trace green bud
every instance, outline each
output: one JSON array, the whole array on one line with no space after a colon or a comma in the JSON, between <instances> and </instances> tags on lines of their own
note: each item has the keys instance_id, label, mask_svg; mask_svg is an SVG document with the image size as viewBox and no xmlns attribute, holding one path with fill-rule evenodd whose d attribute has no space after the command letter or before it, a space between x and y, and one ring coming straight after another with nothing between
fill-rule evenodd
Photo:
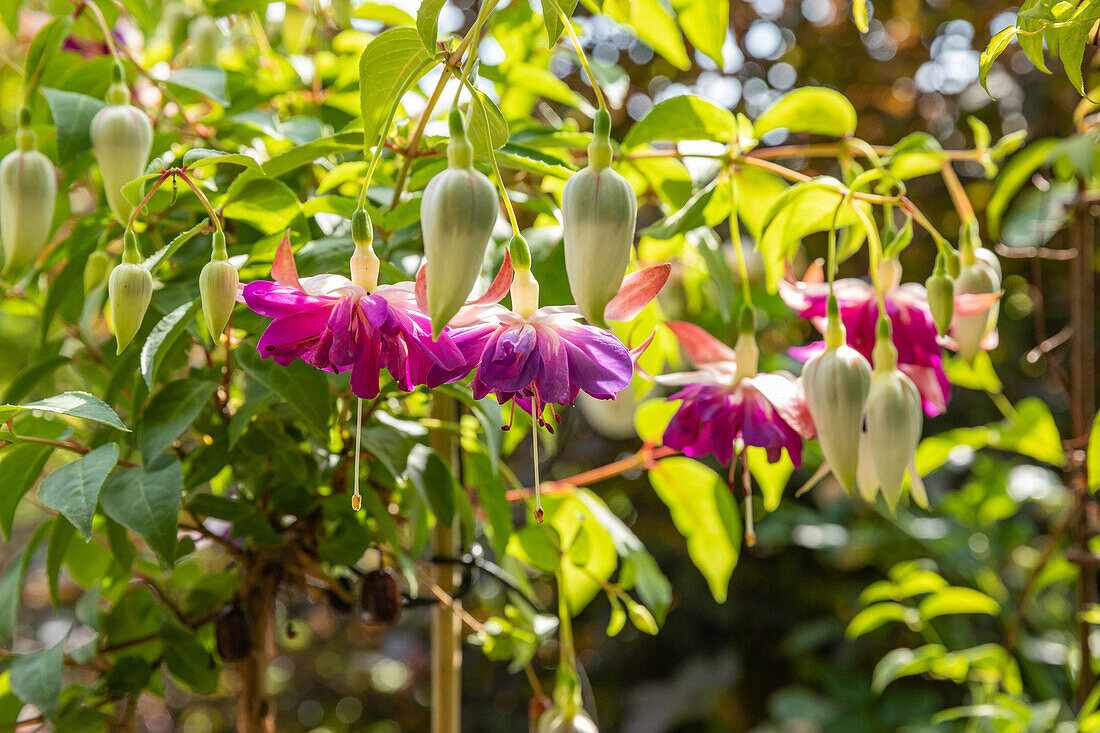
<instances>
[{"instance_id":1,"label":"green bud","mask_svg":"<svg viewBox=\"0 0 1100 733\"><path fill-rule=\"evenodd\" d=\"M589 165L572 176L565 185L562 196L562 214L566 270L571 292L578 307L590 323L606 328L604 310L620 289L633 246L637 211L637 199L628 181L609 167L611 160L610 143L598 132L589 148ZM604 120L609 126L609 119L598 115L597 128L602 127Z\"/></svg>"},{"instance_id":2,"label":"green bud","mask_svg":"<svg viewBox=\"0 0 1100 733\"><path fill-rule=\"evenodd\" d=\"M892 341L892 329L890 321L884 314L880 314L876 327L876 341L872 353L875 373L894 371L896 367L898 355L897 350Z\"/></svg>"},{"instance_id":3,"label":"green bud","mask_svg":"<svg viewBox=\"0 0 1100 733\"><path fill-rule=\"evenodd\" d=\"M216 66L218 53L222 45L223 39L223 34L215 19L205 15L199 15L189 24L189 36L196 65L205 66Z\"/></svg>"},{"instance_id":4,"label":"green bud","mask_svg":"<svg viewBox=\"0 0 1100 733\"><path fill-rule=\"evenodd\" d=\"M57 191L56 172L52 162L35 148L35 135L29 126L21 125L17 130L17 149L0 159L0 238L3 244L4 260L4 272L10 276L19 274L35 260L47 242L51 228ZM21 112L21 118L28 122L29 111L24 108Z\"/></svg>"},{"instance_id":5,"label":"green bud","mask_svg":"<svg viewBox=\"0 0 1100 733\"><path fill-rule=\"evenodd\" d=\"M438 336L463 304L473 288L480 273L485 251L499 214L498 198L494 187L487 177L473 167L473 150L465 135L460 114L454 109L450 117L452 136L448 149L449 167L435 176L426 186L421 203L421 222L427 271L426 278L428 307L434 335Z\"/></svg>"},{"instance_id":6,"label":"green bud","mask_svg":"<svg viewBox=\"0 0 1100 733\"><path fill-rule=\"evenodd\" d=\"M835 346L828 345L827 349L808 360L803 368L801 378L805 391L807 406L813 419L821 449L833 473L843 488L850 493L854 488L859 460L859 449L864 410L872 378L871 366L859 352L843 343L843 326L840 326L841 343Z\"/></svg>"},{"instance_id":7,"label":"green bud","mask_svg":"<svg viewBox=\"0 0 1100 733\"><path fill-rule=\"evenodd\" d=\"M86 262L83 274L84 293L87 295L100 286L107 275L111 260L110 256L105 251L97 249L90 254Z\"/></svg>"},{"instance_id":8,"label":"green bud","mask_svg":"<svg viewBox=\"0 0 1100 733\"><path fill-rule=\"evenodd\" d=\"M219 259L215 257L202 268L199 280L199 286L203 312L209 333L215 341L225 329L236 302L239 283L239 275L236 268L226 259Z\"/></svg>"},{"instance_id":9,"label":"green bud","mask_svg":"<svg viewBox=\"0 0 1100 733\"><path fill-rule=\"evenodd\" d=\"M509 253L512 264L515 269L525 269L529 270L531 266L531 258L529 246L525 239L520 235L514 235L509 242Z\"/></svg>"},{"instance_id":10,"label":"green bud","mask_svg":"<svg viewBox=\"0 0 1100 733\"><path fill-rule=\"evenodd\" d=\"M938 253L934 271L925 283L930 311L938 332L941 336L945 335L950 327L954 312L954 279L947 273L947 257L942 253Z\"/></svg>"},{"instance_id":11,"label":"green bud","mask_svg":"<svg viewBox=\"0 0 1100 733\"><path fill-rule=\"evenodd\" d=\"M359 208L354 212L352 219L352 236L354 244L358 247L370 247L373 242L373 226L368 212L365 209Z\"/></svg>"},{"instance_id":12,"label":"green bud","mask_svg":"<svg viewBox=\"0 0 1100 733\"><path fill-rule=\"evenodd\" d=\"M335 23L340 29L346 29L351 28L351 0L331 0L331 6Z\"/></svg>"},{"instance_id":13,"label":"green bud","mask_svg":"<svg viewBox=\"0 0 1100 733\"><path fill-rule=\"evenodd\" d=\"M108 94L110 103L96 114L91 123L91 136L94 153L99 165L108 202L118 221L125 224L134 209L122 194L122 188L133 179L143 175L151 151L153 131L149 118L141 110L127 103L128 92L124 98L112 92ZM113 85L112 90L117 92L117 87Z\"/></svg>"},{"instance_id":14,"label":"green bud","mask_svg":"<svg viewBox=\"0 0 1100 733\"><path fill-rule=\"evenodd\" d=\"M915 498L919 501L923 495L923 490L917 493L921 478L916 474L914 459L923 424L923 415L919 392L909 377L892 367L888 370L881 370L877 362L867 397L864 416L865 430L861 437L858 482L861 495L870 502L880 490L891 508L895 508L900 498L906 472L909 471Z\"/></svg>"},{"instance_id":15,"label":"green bud","mask_svg":"<svg viewBox=\"0 0 1100 733\"><path fill-rule=\"evenodd\" d=\"M112 320L117 342L117 353L121 353L140 328L151 299L153 284L152 276L142 264L131 262L124 258L123 262L116 266L110 275L108 287Z\"/></svg>"}]
</instances>

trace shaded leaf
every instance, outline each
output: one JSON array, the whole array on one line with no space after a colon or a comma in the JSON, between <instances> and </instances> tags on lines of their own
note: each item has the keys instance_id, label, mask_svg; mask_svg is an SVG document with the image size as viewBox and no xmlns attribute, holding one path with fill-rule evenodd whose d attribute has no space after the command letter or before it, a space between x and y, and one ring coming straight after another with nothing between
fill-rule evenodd
<instances>
[{"instance_id":1,"label":"shaded leaf","mask_svg":"<svg viewBox=\"0 0 1100 733\"><path fill-rule=\"evenodd\" d=\"M46 506L60 512L82 535L86 541L91 541L92 521L98 500L99 491L118 461L119 449L117 444L110 443L100 447L52 472L43 481L38 492L38 500Z\"/></svg>"},{"instance_id":2,"label":"shaded leaf","mask_svg":"<svg viewBox=\"0 0 1100 733\"><path fill-rule=\"evenodd\" d=\"M144 539L165 564L173 566L175 558L178 518L183 488L183 473L179 461L171 457L163 457L151 466L127 470L110 477L100 491L100 502L104 512L113 519Z\"/></svg>"}]
</instances>

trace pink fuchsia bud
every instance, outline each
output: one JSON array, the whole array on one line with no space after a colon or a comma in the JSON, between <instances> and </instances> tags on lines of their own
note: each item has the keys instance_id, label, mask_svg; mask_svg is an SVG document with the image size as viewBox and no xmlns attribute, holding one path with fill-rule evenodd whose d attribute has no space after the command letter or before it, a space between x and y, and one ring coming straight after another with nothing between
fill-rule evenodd
<instances>
[{"instance_id":1,"label":"pink fuchsia bud","mask_svg":"<svg viewBox=\"0 0 1100 733\"><path fill-rule=\"evenodd\" d=\"M829 296L829 322L826 332L826 349L806 362L801 375L809 411L817 431L817 436L824 456L834 475L845 490L851 493L855 485L859 462L860 442L864 412L872 379L871 365L858 351L846 345L844 331L835 297Z\"/></svg>"},{"instance_id":2,"label":"pink fuchsia bud","mask_svg":"<svg viewBox=\"0 0 1100 733\"><path fill-rule=\"evenodd\" d=\"M473 168L474 151L465 133L460 114L454 110L450 116L451 138L447 148L448 168L434 177L427 185L421 204L421 220L426 263L427 302L434 336L438 338L443 329L462 306L475 284L482 267L485 250L498 217L497 193L489 179Z\"/></svg>"},{"instance_id":3,"label":"pink fuchsia bud","mask_svg":"<svg viewBox=\"0 0 1100 733\"><path fill-rule=\"evenodd\" d=\"M123 260L111 273L108 285L112 321L117 341L117 354L121 352L139 330L151 299L153 283L151 273L143 266L134 233L128 229L125 236Z\"/></svg>"},{"instance_id":4,"label":"pink fuchsia bud","mask_svg":"<svg viewBox=\"0 0 1100 733\"><path fill-rule=\"evenodd\" d=\"M943 252L937 254L934 272L930 275L925 284L930 313L936 326L939 335L944 337L950 327L954 312L954 280L947 271L947 258Z\"/></svg>"},{"instance_id":5,"label":"pink fuchsia bud","mask_svg":"<svg viewBox=\"0 0 1100 733\"><path fill-rule=\"evenodd\" d=\"M564 187L561 206L564 235L564 248L567 276L574 299L585 318L595 325L606 328L605 307L618 293L629 261L634 238L637 204L633 189L625 179L610 168L612 150L609 141L610 119L606 111L601 110L596 119L595 137L589 147L589 165L572 176Z\"/></svg>"},{"instance_id":6,"label":"pink fuchsia bud","mask_svg":"<svg viewBox=\"0 0 1100 733\"><path fill-rule=\"evenodd\" d=\"M121 68L116 66L114 70L114 80L108 92L108 105L98 112L92 120L90 133L95 156L100 168L108 204L118 221L125 225L134 209L122 194L123 187L132 180L143 175L148 162L152 144L153 130L148 117L138 108L129 104L129 92L123 80Z\"/></svg>"},{"instance_id":7,"label":"pink fuchsia bud","mask_svg":"<svg viewBox=\"0 0 1100 733\"><path fill-rule=\"evenodd\" d=\"M56 173L52 162L35 148L35 136L30 126L30 111L24 108L20 113L20 123L16 133L17 149L5 156L0 163L0 238L3 242L4 272L10 276L19 274L34 261L46 243L51 229L57 192Z\"/></svg>"},{"instance_id":8,"label":"pink fuchsia bud","mask_svg":"<svg viewBox=\"0 0 1100 733\"><path fill-rule=\"evenodd\" d=\"M910 474L913 499L923 506L927 504L920 478L915 469L915 454L923 423L923 415L919 392L909 377L897 370L897 350L892 344L889 321L880 318L874 354L875 369L872 376L864 413L864 431L861 436L859 465L857 476L860 493L869 502L881 491L891 509L895 509L901 496L906 472Z\"/></svg>"},{"instance_id":9,"label":"pink fuchsia bud","mask_svg":"<svg viewBox=\"0 0 1100 733\"><path fill-rule=\"evenodd\" d=\"M239 275L237 270L228 260L223 231L216 231L214 235L214 251L211 261L206 264L200 273L199 286L203 312L208 330L215 342L224 330L235 306L239 283Z\"/></svg>"},{"instance_id":10,"label":"pink fuchsia bud","mask_svg":"<svg viewBox=\"0 0 1100 733\"><path fill-rule=\"evenodd\" d=\"M957 345L959 356L971 363L982 348L983 340L995 329L999 310L997 303L1001 288L1001 271L995 255L983 248L974 249L969 262L962 265L959 274L954 283L954 300L955 312L950 331Z\"/></svg>"}]
</instances>

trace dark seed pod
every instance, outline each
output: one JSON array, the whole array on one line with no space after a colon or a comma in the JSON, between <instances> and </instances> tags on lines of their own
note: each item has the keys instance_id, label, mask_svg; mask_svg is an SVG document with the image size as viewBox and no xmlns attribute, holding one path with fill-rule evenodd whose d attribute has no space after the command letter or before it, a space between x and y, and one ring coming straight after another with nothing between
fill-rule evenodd
<instances>
[{"instance_id":1,"label":"dark seed pod","mask_svg":"<svg viewBox=\"0 0 1100 733\"><path fill-rule=\"evenodd\" d=\"M247 619L242 609L235 603L223 609L216 619L215 624L216 645L218 653L225 662L238 662L248 657L252 650L253 644Z\"/></svg>"},{"instance_id":2,"label":"dark seed pod","mask_svg":"<svg viewBox=\"0 0 1100 733\"><path fill-rule=\"evenodd\" d=\"M342 615L351 613L354 607L353 602L346 600L344 595L354 595L354 585L352 579L346 576L338 576L336 579L337 582L346 593L343 595L330 588L325 588L324 593L327 602L330 608L337 613Z\"/></svg>"},{"instance_id":3,"label":"dark seed pod","mask_svg":"<svg viewBox=\"0 0 1100 733\"><path fill-rule=\"evenodd\" d=\"M399 620L402 607L402 600L400 588L396 574L389 568L383 568L369 573L363 578L361 592L360 617L366 624L388 626L393 625Z\"/></svg>"}]
</instances>

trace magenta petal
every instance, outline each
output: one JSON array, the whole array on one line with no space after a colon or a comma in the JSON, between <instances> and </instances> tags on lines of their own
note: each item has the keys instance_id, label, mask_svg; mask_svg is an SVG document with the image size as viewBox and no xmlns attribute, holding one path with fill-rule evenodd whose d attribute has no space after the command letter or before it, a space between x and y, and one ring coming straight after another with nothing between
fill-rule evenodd
<instances>
[{"instance_id":1,"label":"magenta petal","mask_svg":"<svg viewBox=\"0 0 1100 733\"><path fill-rule=\"evenodd\" d=\"M570 389L570 370L565 345L553 328L538 328L538 343L540 366L535 382L539 399L547 403L572 404L574 395Z\"/></svg>"},{"instance_id":2,"label":"magenta petal","mask_svg":"<svg viewBox=\"0 0 1100 733\"><path fill-rule=\"evenodd\" d=\"M538 372L540 363L537 345L537 334L534 327L524 322L497 330L487 341L479 366L479 378L497 392L519 392L528 387Z\"/></svg>"},{"instance_id":3,"label":"magenta petal","mask_svg":"<svg viewBox=\"0 0 1100 733\"><path fill-rule=\"evenodd\" d=\"M612 398L628 385L633 375L633 362L627 348L610 332L594 327L571 323L569 327L559 327L557 331L565 348L568 361L568 379L573 385L595 397Z\"/></svg>"}]
</instances>

